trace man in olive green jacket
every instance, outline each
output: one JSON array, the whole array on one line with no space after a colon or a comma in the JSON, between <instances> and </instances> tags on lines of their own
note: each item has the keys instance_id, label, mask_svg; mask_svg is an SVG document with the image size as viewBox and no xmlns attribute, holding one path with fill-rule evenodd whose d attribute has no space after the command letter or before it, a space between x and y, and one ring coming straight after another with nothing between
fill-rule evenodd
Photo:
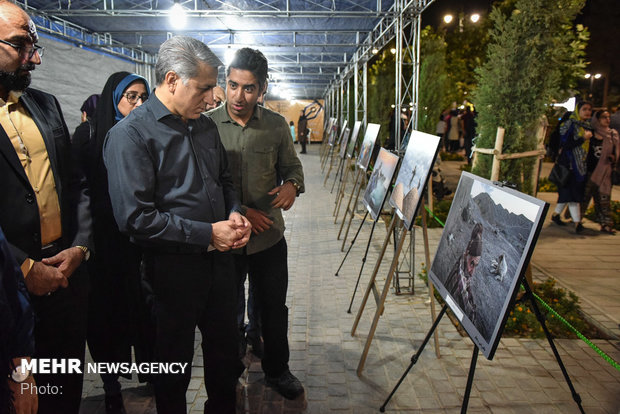
<instances>
[{"instance_id":1,"label":"man in olive green jacket","mask_svg":"<svg viewBox=\"0 0 620 414\"><path fill-rule=\"evenodd\" d=\"M285 302L288 282L287 249L284 233L284 221L280 210L291 208L299 194L304 191L303 170L295 151L289 127L284 117L257 104L259 98L267 89L267 60L259 50L244 48L237 51L232 62L227 68L226 91L227 103L208 113L215 122L228 156L231 175L242 202L245 215L252 225L253 235L241 254L235 256L239 281L243 284L246 272L250 278L250 289L254 295L260 317L264 346L262 365L267 383L286 398L293 399L301 395L304 390L300 382L290 371L288 366L289 350L287 337L288 321L288 309Z\"/></svg>"}]
</instances>

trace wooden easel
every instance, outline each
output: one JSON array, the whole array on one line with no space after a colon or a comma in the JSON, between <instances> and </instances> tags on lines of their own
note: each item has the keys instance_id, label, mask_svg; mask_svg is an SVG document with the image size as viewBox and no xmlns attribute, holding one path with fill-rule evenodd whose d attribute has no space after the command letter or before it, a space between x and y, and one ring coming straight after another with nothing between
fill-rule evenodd
<instances>
[{"instance_id":1,"label":"wooden easel","mask_svg":"<svg viewBox=\"0 0 620 414\"><path fill-rule=\"evenodd\" d=\"M394 213L384 242L363 298L352 328L351 335L354 336L358 325L371 292L375 296L376 310L357 369L357 375L361 376L372 340L376 331L380 317L383 313L385 303L390 287L406 237L408 231L396 213ZM382 291L379 293L376 283L376 278L392 234L399 226L400 223L402 229L390 268L386 277ZM427 260L430 264L430 255L426 225L425 210L423 213L423 230L425 254ZM429 294L431 298L431 315L434 320L436 318L433 300L434 287L429 283ZM436 333L434 337L436 355L440 358L438 338ZM424 206L424 199L422 198L419 205Z\"/></svg>"},{"instance_id":2,"label":"wooden easel","mask_svg":"<svg viewBox=\"0 0 620 414\"><path fill-rule=\"evenodd\" d=\"M323 183L324 188L325 186L333 168L334 162L334 154L338 153L334 150L335 148L335 146L333 146L331 152L332 152L331 155L329 163L329 167Z\"/></svg>"},{"instance_id":3,"label":"wooden easel","mask_svg":"<svg viewBox=\"0 0 620 414\"><path fill-rule=\"evenodd\" d=\"M582 414L585 412L582 406L582 401L581 397L576 390L565 367L553 340L553 336L548 329L546 323L545 319L539 309L530 286L526 279L522 277L522 283L525 288L527 298L530 302L533 310L537 319L541 325L558 365L571 392L572 397ZM435 332L440 321L449 306L445 303L438 317L434 319L434 323L423 341L421 346L418 350L411 358L411 362L383 404L380 408L380 412L385 412L386 406L399 387L410 370L417 361L430 337L431 333ZM474 344L473 352L461 409L461 414L465 414L467 411L470 394L473 383L474 376L479 350L478 346Z\"/></svg>"},{"instance_id":4,"label":"wooden easel","mask_svg":"<svg viewBox=\"0 0 620 414\"><path fill-rule=\"evenodd\" d=\"M333 214L335 218L334 220L334 224L338 223L337 222L339 212L342 201L344 199L347 181L351 168L352 158L348 157L345 163L343 179L339 184L335 201L335 205L334 209Z\"/></svg>"},{"instance_id":5,"label":"wooden easel","mask_svg":"<svg viewBox=\"0 0 620 414\"><path fill-rule=\"evenodd\" d=\"M355 211L359 198L360 193L362 189L365 185L366 178L366 174L363 169L359 169L355 184L350 195L348 204L343 216L343 220L341 224L337 239L339 240L342 233L343 228L348 214L349 218L347 228L342 242L341 251L344 251L344 248L353 218L355 215ZM355 196L352 207L351 202L355 193Z\"/></svg>"}]
</instances>

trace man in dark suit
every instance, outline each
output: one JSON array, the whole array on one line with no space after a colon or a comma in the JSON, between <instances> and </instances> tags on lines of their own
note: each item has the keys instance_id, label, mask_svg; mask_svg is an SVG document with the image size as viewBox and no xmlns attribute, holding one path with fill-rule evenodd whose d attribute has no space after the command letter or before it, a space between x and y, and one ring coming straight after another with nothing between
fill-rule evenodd
<instances>
[{"instance_id":1,"label":"man in dark suit","mask_svg":"<svg viewBox=\"0 0 620 414\"><path fill-rule=\"evenodd\" d=\"M58 103L53 96L37 90L27 88L30 82L30 73L41 61L42 49L37 44L38 38L34 23L21 8L5 0L0 0L0 193L0 225L4 231L12 252L21 267L37 318L35 324L35 358L75 358L84 361L86 323L87 279L81 263L89 257L90 235L89 200L83 176L74 168L71 158L69 134ZM39 413L78 413L81 398L82 374L40 374L34 374L37 385L54 391L39 395Z\"/></svg>"}]
</instances>

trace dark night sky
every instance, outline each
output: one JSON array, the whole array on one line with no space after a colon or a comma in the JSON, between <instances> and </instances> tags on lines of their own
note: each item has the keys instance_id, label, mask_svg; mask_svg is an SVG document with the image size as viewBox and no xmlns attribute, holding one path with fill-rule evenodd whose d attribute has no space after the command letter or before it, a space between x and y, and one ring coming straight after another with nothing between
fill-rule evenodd
<instances>
[{"instance_id":1,"label":"dark night sky","mask_svg":"<svg viewBox=\"0 0 620 414\"><path fill-rule=\"evenodd\" d=\"M585 7L577 18L576 23L584 24L590 30L590 40L586 51L589 64L587 71L593 73L600 73L605 76L594 84L595 100L602 104L603 87L607 86L609 93L609 104L620 104L620 0L587 0ZM441 24L444 15L450 13L454 15L458 13L470 14L479 13L485 18L491 10L492 0L435 0L422 14L422 26L430 25L436 27ZM583 80L580 86L587 88L590 81Z\"/></svg>"}]
</instances>

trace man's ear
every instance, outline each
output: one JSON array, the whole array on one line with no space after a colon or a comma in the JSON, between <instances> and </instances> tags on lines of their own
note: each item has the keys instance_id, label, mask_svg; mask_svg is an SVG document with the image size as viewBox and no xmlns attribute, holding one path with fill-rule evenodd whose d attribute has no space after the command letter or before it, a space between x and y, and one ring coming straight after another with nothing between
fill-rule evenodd
<instances>
[{"instance_id":1,"label":"man's ear","mask_svg":"<svg viewBox=\"0 0 620 414\"><path fill-rule=\"evenodd\" d=\"M173 71L168 71L165 76L165 84L167 88L170 93L174 93L176 89L176 84L178 80L180 80L179 76Z\"/></svg>"},{"instance_id":2,"label":"man's ear","mask_svg":"<svg viewBox=\"0 0 620 414\"><path fill-rule=\"evenodd\" d=\"M265 80L262 90L260 92L259 96L261 96L267 91L268 85L268 80Z\"/></svg>"}]
</instances>

